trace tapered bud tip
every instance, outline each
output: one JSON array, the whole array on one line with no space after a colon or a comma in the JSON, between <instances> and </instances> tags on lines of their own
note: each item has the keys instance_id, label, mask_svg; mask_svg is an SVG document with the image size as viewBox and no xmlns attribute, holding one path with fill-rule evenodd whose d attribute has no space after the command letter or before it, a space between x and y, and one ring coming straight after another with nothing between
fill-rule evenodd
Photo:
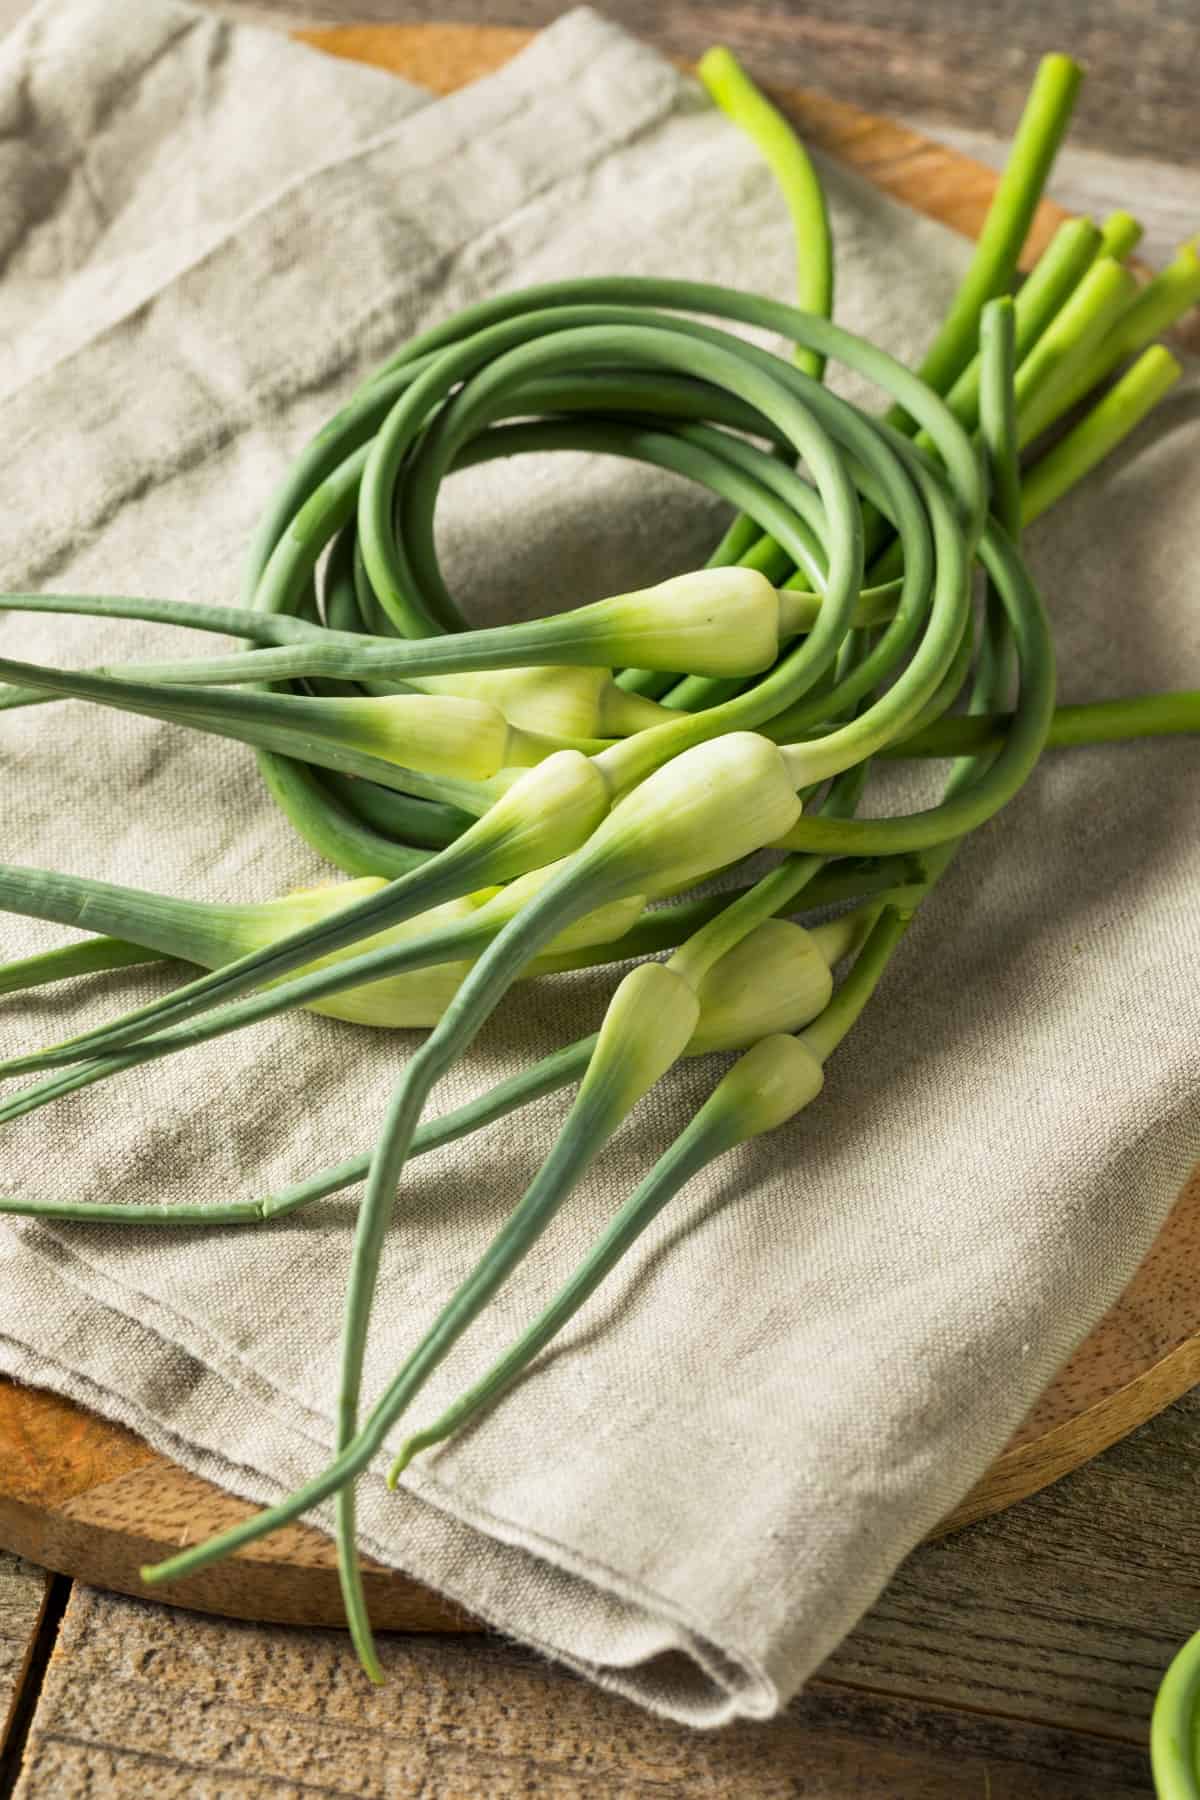
<instances>
[{"instance_id":1,"label":"tapered bud tip","mask_svg":"<svg viewBox=\"0 0 1200 1800\"><path fill-rule=\"evenodd\" d=\"M566 749L555 752L526 772L505 791L473 829L489 842L494 852L494 867L488 870L493 879L502 880L566 856L582 846L607 814L612 799L607 781L597 764L579 751Z\"/></svg>"},{"instance_id":2,"label":"tapered bud tip","mask_svg":"<svg viewBox=\"0 0 1200 1800\"><path fill-rule=\"evenodd\" d=\"M743 1055L718 1086L704 1108L722 1114L734 1129L734 1141L742 1141L773 1129L786 1122L819 1094L825 1077L821 1062L794 1036L776 1034L763 1039Z\"/></svg>"},{"instance_id":3,"label":"tapered bud tip","mask_svg":"<svg viewBox=\"0 0 1200 1800\"><path fill-rule=\"evenodd\" d=\"M627 973L612 996L584 1082L593 1088L601 1084L611 1093L615 1113L624 1114L674 1064L690 1040L699 1016L699 1002L690 984L681 974L665 965L651 962L639 965Z\"/></svg>"}]
</instances>

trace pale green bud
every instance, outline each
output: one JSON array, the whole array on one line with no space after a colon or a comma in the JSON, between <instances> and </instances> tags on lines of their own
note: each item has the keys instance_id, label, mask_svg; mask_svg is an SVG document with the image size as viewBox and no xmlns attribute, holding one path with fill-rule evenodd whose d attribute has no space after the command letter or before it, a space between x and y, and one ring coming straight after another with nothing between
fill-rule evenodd
<instances>
[{"instance_id":1,"label":"pale green bud","mask_svg":"<svg viewBox=\"0 0 1200 1800\"><path fill-rule=\"evenodd\" d=\"M427 694L458 696L485 701L498 708L513 727L538 736L561 740L609 738L628 735L678 716L655 702L619 688L607 668L564 665L538 666L415 677L411 684Z\"/></svg>"},{"instance_id":2,"label":"pale green bud","mask_svg":"<svg viewBox=\"0 0 1200 1800\"><path fill-rule=\"evenodd\" d=\"M380 1028L427 1027L437 1023L468 971L469 960L444 963L383 978L312 1003L310 1010L344 1020ZM260 950L384 889L388 884L380 878L364 878L299 891L265 903L231 909L229 957ZM291 979L378 949L423 937L427 932L477 916L478 906L473 896L449 902L303 966L285 979Z\"/></svg>"},{"instance_id":3,"label":"pale green bud","mask_svg":"<svg viewBox=\"0 0 1200 1800\"><path fill-rule=\"evenodd\" d=\"M599 881L612 891L642 893L652 898L685 887L763 847L789 830L800 816L800 804L779 748L754 732L730 732L685 751L654 772L617 803L591 838L587 854Z\"/></svg>"},{"instance_id":4,"label":"pale green bud","mask_svg":"<svg viewBox=\"0 0 1200 1800\"><path fill-rule=\"evenodd\" d=\"M622 1118L680 1057L694 1032L699 1015L699 1003L693 988L682 975L659 962L641 964L627 973L615 991L604 1018L580 1093L580 1100L597 1099L613 1118Z\"/></svg>"},{"instance_id":5,"label":"pale green bud","mask_svg":"<svg viewBox=\"0 0 1200 1800\"><path fill-rule=\"evenodd\" d=\"M820 1093L825 1078L821 1062L795 1037L779 1034L764 1038L746 1052L720 1082L697 1118L721 1123L726 1144L732 1145L771 1130L789 1120Z\"/></svg>"},{"instance_id":6,"label":"pale green bud","mask_svg":"<svg viewBox=\"0 0 1200 1800\"><path fill-rule=\"evenodd\" d=\"M711 676L751 675L769 669L778 654L780 605L776 590L759 571L734 566L696 571L580 609L573 617L581 645L603 645L609 663Z\"/></svg>"},{"instance_id":7,"label":"pale green bud","mask_svg":"<svg viewBox=\"0 0 1200 1800\"><path fill-rule=\"evenodd\" d=\"M700 1018L687 1052L691 1055L742 1047L773 1033L798 1031L821 1013L831 999L833 984L830 968L816 939L805 928L784 920L770 919L761 924L712 965L699 984Z\"/></svg>"},{"instance_id":8,"label":"pale green bud","mask_svg":"<svg viewBox=\"0 0 1200 1800\"><path fill-rule=\"evenodd\" d=\"M513 735L508 721L498 707L482 700L414 693L373 698L331 699L324 703L331 718L337 722L339 739L349 747L425 774L486 781L508 762Z\"/></svg>"},{"instance_id":9,"label":"pale green bud","mask_svg":"<svg viewBox=\"0 0 1200 1800\"><path fill-rule=\"evenodd\" d=\"M595 729L600 693L611 678L607 668L546 665L417 677L413 684L431 694L463 697L487 702L497 708L511 724L523 730L561 739L598 736Z\"/></svg>"},{"instance_id":10,"label":"pale green bud","mask_svg":"<svg viewBox=\"0 0 1200 1800\"><path fill-rule=\"evenodd\" d=\"M471 830L473 841L489 850L491 865L486 872L500 882L563 858L583 846L609 811L612 796L604 774L589 757L573 749L558 750L511 782Z\"/></svg>"}]
</instances>

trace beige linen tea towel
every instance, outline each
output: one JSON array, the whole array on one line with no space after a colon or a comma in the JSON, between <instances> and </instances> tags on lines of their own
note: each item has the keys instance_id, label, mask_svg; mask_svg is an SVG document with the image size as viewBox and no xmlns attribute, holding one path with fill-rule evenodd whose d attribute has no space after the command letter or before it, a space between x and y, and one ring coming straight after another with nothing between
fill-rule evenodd
<instances>
[{"instance_id":1,"label":"beige linen tea towel","mask_svg":"<svg viewBox=\"0 0 1200 1800\"><path fill-rule=\"evenodd\" d=\"M386 1490L378 1472L359 1486L363 1544L515 1635L660 1712L704 1726L775 1711L871 1603L901 1558L978 1477L1062 1360L1121 1290L1166 1214L1200 1144L1199 747L1177 740L1056 756L960 857L805 1116L697 1181L506 1402ZM783 206L754 152L675 69L588 10L568 14L498 74L446 100L164 0L115 16L97 0L50 0L1 46L5 496L0 585L230 599L255 517L290 458L368 370L417 329L482 296L541 279L609 271L682 274L789 297L792 244ZM0 1368L98 1407L205 1477L260 1500L279 1496L324 1464L331 1442L339 1322L354 1193L262 1230L188 1233L0 1225ZM397 1064L415 1042L302 1015L121 1077L4 1130L3 1183L11 1191L125 1201L248 1198L371 1145ZM71 703L0 719L5 858L214 900L266 897L328 874L269 804L249 751ZM1200 388L1193 370L1156 425L1033 532L1031 550L1055 616L1068 699L1200 682L1193 508ZM591 599L701 562L723 521L713 502L665 476L569 455L498 464L453 477L438 525L450 582L480 621ZM365 1388L377 1392L523 1188L562 1116L555 1098L412 1166L389 1235ZM841 322L913 360L952 291L968 246L829 166ZM429 1385L417 1422L433 1417L530 1319L722 1066L706 1058L675 1073L624 1130L515 1282ZM599 1018L607 984L586 973L523 987L436 1098L449 1108ZM166 977L136 971L0 1002L2 1053L34 1046L162 991ZM5 653L46 662L117 661L164 641L145 627L2 615ZM46 947L64 934L0 915L4 958Z\"/></svg>"}]
</instances>

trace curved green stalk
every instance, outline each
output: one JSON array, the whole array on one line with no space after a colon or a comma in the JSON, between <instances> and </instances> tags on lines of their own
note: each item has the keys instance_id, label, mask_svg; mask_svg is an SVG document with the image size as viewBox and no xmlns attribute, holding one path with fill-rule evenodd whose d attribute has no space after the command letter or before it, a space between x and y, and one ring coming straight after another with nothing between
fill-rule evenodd
<instances>
[{"instance_id":1,"label":"curved green stalk","mask_svg":"<svg viewBox=\"0 0 1200 1800\"><path fill-rule=\"evenodd\" d=\"M799 308L826 318L832 316L834 279L832 235L823 190L809 155L789 123L746 76L734 56L724 47L713 47L699 60L696 73L718 106L752 140L773 173L791 217L796 245L795 296ZM802 349L796 353L797 365L818 381L823 374L824 360L818 352Z\"/></svg>"},{"instance_id":2,"label":"curved green stalk","mask_svg":"<svg viewBox=\"0 0 1200 1800\"><path fill-rule=\"evenodd\" d=\"M982 437L988 464L992 512L1015 542L1022 523L1022 493L1018 454L1018 408L1016 382L1017 358L1015 310L1013 301L1005 295L987 303L980 320L981 365L980 408Z\"/></svg>"},{"instance_id":3,"label":"curved green stalk","mask_svg":"<svg viewBox=\"0 0 1200 1800\"><path fill-rule=\"evenodd\" d=\"M952 795L934 807L905 817L843 821L803 818L780 841L780 847L836 855L867 855L929 850L954 840L980 825L1011 798L1033 769L1047 737L1054 709L1055 679L1053 648L1041 598L1010 541L993 522L980 545L980 557L997 588L1011 624L1021 663L1021 687L1011 732L987 773L966 791Z\"/></svg>"},{"instance_id":4,"label":"curved green stalk","mask_svg":"<svg viewBox=\"0 0 1200 1800\"><path fill-rule=\"evenodd\" d=\"M769 1037L742 1057L689 1129L690 1145L703 1152L705 1160L748 1135L768 1129L811 1096L814 1071L819 1086L820 1068L791 1038ZM168 1583L190 1575L288 1523L335 1493L344 1493L383 1446L392 1423L407 1402L411 1375L403 1370L378 1400L354 1438L321 1473L275 1505L219 1535L187 1549L161 1563L141 1570L142 1579L151 1584ZM679 1187L701 1165L686 1152L667 1152ZM366 1634L364 1648L370 1643L364 1612L359 1621ZM773 1066L760 1073L764 1060Z\"/></svg>"},{"instance_id":5,"label":"curved green stalk","mask_svg":"<svg viewBox=\"0 0 1200 1800\"><path fill-rule=\"evenodd\" d=\"M362 1181L369 1171L372 1152L364 1152L265 1197L241 1202L135 1204L59 1201L0 1195L0 1213L70 1222L97 1223L176 1228L246 1226L283 1218ZM577 1081L586 1065L597 1035L591 1034L550 1054L461 1107L420 1127L414 1136L411 1153L414 1157L462 1138L516 1109Z\"/></svg>"}]
</instances>

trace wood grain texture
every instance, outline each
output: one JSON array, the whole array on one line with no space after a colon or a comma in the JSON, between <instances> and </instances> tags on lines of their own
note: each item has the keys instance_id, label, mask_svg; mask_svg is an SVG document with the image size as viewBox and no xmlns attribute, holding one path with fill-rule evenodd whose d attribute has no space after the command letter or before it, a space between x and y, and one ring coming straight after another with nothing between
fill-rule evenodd
<instances>
[{"instance_id":1,"label":"wood grain texture","mask_svg":"<svg viewBox=\"0 0 1200 1800\"><path fill-rule=\"evenodd\" d=\"M0 1551L0 1765L2 1769L15 1707L29 1668L32 1651L48 1588L48 1578L43 1570L16 1556Z\"/></svg>"},{"instance_id":2,"label":"wood grain texture","mask_svg":"<svg viewBox=\"0 0 1200 1800\"><path fill-rule=\"evenodd\" d=\"M83 1413L58 1398L0 1384L0 1542L51 1568L127 1594L145 1593L137 1569L241 1519L254 1508L160 1458L130 1434ZM1183 1194L1154 1251L1122 1300L1052 1384L1006 1451L946 1523L944 1530L985 1516L1051 1483L1169 1403L1200 1376L1200 1180ZM969 235L978 230L996 183L992 172L891 123L811 93L780 96L805 133L894 195ZM198 1609L251 1619L318 1624L342 1620L332 1545L317 1531L297 1525L178 1586L171 1597ZM447 92L499 65L528 39L525 31L483 26L350 28L307 34L325 50L385 67ZM372 1564L365 1575L373 1616L381 1626L451 1632L472 1625L466 1615L402 1575ZM1051 231L1062 211L1046 204L1038 217L1039 239Z\"/></svg>"},{"instance_id":3,"label":"wood grain texture","mask_svg":"<svg viewBox=\"0 0 1200 1800\"><path fill-rule=\"evenodd\" d=\"M753 75L782 85L815 89L873 111L948 121L1003 136L1009 132L1041 54L1067 50L1088 69L1073 134L1076 143L1098 145L1110 154L1150 156L1195 168L1200 159L1195 109L1200 76L1200 36L1194 0L998 0L673 0L671 5L646 5L640 0L603 0L600 9L668 54L693 61L715 42L725 42L745 59ZM562 0L406 0L402 8L395 0L222 0L221 10L240 16L292 24L376 23L445 21L538 28L568 9Z\"/></svg>"},{"instance_id":4,"label":"wood grain texture","mask_svg":"<svg viewBox=\"0 0 1200 1800\"><path fill-rule=\"evenodd\" d=\"M389 1685L370 1690L343 1635L221 1622L75 1587L31 1733L17 1800L155 1795L269 1797L315 1794L477 1800L477 1796L805 1796L805 1800L962 1800L1121 1800L1151 1792L1143 1745L1149 1708L1166 1663L1200 1616L1200 1528L1192 1498L1200 1431L1200 1395L1191 1396L1058 1486L1017 1509L915 1552L802 1698L779 1721L702 1735L663 1723L495 1640L385 1636L380 1642Z\"/></svg>"},{"instance_id":5,"label":"wood grain texture","mask_svg":"<svg viewBox=\"0 0 1200 1800\"><path fill-rule=\"evenodd\" d=\"M504 1800L517 1796L635 1800L670 1794L702 1794L727 1800L846 1800L846 1796L956 1800L974 1794L1000 1800L1124 1799L1149 1792L1141 1750L1120 1740L818 1682L778 1720L704 1735L658 1719L508 1645L482 1639L383 1639L379 1645L388 1685L374 1690L353 1667L344 1644L332 1634L236 1626L75 1588L30 1738L16 1800L60 1800L73 1795L240 1796L420 1796L420 1800Z\"/></svg>"}]
</instances>

